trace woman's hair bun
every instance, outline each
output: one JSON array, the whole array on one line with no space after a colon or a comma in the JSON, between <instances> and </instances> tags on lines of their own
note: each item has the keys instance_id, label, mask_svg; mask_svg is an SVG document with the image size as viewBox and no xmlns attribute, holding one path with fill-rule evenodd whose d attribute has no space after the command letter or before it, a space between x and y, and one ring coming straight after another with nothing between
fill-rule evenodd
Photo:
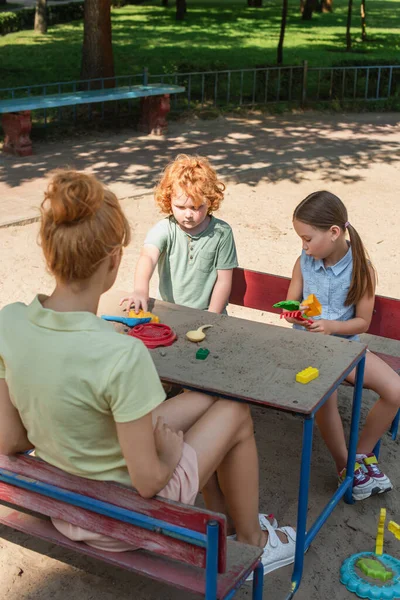
<instances>
[{"instance_id":1,"label":"woman's hair bun","mask_svg":"<svg viewBox=\"0 0 400 600\"><path fill-rule=\"evenodd\" d=\"M92 218L104 202L104 187L94 176L72 170L64 170L55 173L51 182L45 194L45 199L42 206L49 216L52 215L53 222L57 225L75 223Z\"/></svg>"}]
</instances>

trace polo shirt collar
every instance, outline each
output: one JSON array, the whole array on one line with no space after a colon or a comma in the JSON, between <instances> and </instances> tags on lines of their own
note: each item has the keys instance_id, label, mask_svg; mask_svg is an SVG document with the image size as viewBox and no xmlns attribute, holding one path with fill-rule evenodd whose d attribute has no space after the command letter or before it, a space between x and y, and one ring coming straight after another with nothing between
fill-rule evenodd
<instances>
[{"instance_id":1,"label":"polo shirt collar","mask_svg":"<svg viewBox=\"0 0 400 600\"><path fill-rule=\"evenodd\" d=\"M189 233L184 232L180 227L176 220L172 215L172 217L175 223L178 228L182 233L185 236L187 236L195 240L199 239L202 237L211 233L215 226L215 217L212 215L210 215L210 221L208 225L205 230L204 230L198 234L194 235L192 235Z\"/></svg>"},{"instance_id":2,"label":"polo shirt collar","mask_svg":"<svg viewBox=\"0 0 400 600\"><path fill-rule=\"evenodd\" d=\"M60 312L45 308L42 303L46 300L47 295L37 295L28 307L27 312L28 320L32 323L40 327L47 329L62 331L95 331L114 330L113 325L99 318L95 315L89 312L84 311L70 312Z\"/></svg>"},{"instance_id":3,"label":"polo shirt collar","mask_svg":"<svg viewBox=\"0 0 400 600\"><path fill-rule=\"evenodd\" d=\"M346 254L342 258L342 259L335 264L328 267L325 267L322 259L314 260L314 270L318 272L321 268L324 270L331 269L331 270L335 276L339 275L351 264L352 260L352 250L349 244L349 248Z\"/></svg>"}]
</instances>

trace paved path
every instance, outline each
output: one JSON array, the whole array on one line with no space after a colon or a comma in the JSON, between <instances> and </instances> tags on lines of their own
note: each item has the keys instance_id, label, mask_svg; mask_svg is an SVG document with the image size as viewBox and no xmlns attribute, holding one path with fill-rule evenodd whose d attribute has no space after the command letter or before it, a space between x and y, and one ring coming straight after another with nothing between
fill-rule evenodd
<instances>
[{"instance_id":1,"label":"paved path","mask_svg":"<svg viewBox=\"0 0 400 600\"><path fill-rule=\"evenodd\" d=\"M109 131L55 142L34 142L34 156L19 158L0 154L0 225L36 218L46 184L46 176L53 170L67 165L97 174L122 198L138 196L152 192L159 173L169 160L180 152L207 154L226 181L247 183L253 187L268 182L271 193L283 184L292 184L296 189L301 182L323 181L326 187L335 187L338 192L352 184L352 190L370 180L370 202L373 197L381 202L391 198L393 191L393 177L398 174L400 166L400 116L395 113L378 114L338 115L307 113L287 116L256 116L246 119L220 117L213 121L194 120L183 123L172 122L167 136L143 136L129 130L111 136Z\"/></svg>"}]
</instances>

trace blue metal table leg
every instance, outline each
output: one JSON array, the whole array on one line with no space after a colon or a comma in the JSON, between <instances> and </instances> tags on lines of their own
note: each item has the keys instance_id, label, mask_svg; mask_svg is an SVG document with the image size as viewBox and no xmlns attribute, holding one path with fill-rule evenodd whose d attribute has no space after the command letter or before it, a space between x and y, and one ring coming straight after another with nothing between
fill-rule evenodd
<instances>
[{"instance_id":1,"label":"blue metal table leg","mask_svg":"<svg viewBox=\"0 0 400 600\"><path fill-rule=\"evenodd\" d=\"M303 429L303 439L301 463L298 503L296 546L294 568L292 576L292 589L289 597L293 596L299 588L302 576L305 550L308 500L310 473L312 446L314 420L314 416L304 420Z\"/></svg>"},{"instance_id":2,"label":"blue metal table leg","mask_svg":"<svg viewBox=\"0 0 400 600\"><path fill-rule=\"evenodd\" d=\"M400 416L400 408L397 412L396 416L393 421L390 430L390 432L392 436L392 440L396 440L397 435L398 431Z\"/></svg>"},{"instance_id":3,"label":"blue metal table leg","mask_svg":"<svg viewBox=\"0 0 400 600\"><path fill-rule=\"evenodd\" d=\"M260 561L257 565L254 571L254 576L252 596L252 600L262 600L263 596L263 587L264 569L263 565Z\"/></svg>"},{"instance_id":4,"label":"blue metal table leg","mask_svg":"<svg viewBox=\"0 0 400 600\"><path fill-rule=\"evenodd\" d=\"M353 396L352 414L348 453L348 459L346 471L346 477L350 477L353 478L358 437L360 415L362 398L363 382L365 363L365 354L364 356L357 365L355 382ZM349 486L345 493L344 498L345 502L349 504L355 503L352 496L352 486Z\"/></svg>"}]
</instances>

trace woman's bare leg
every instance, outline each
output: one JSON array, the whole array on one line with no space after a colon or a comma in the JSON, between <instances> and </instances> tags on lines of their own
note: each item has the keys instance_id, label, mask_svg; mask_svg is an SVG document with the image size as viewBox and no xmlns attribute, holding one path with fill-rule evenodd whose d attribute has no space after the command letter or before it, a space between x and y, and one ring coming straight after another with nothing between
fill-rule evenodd
<instances>
[{"instance_id":1,"label":"woman's bare leg","mask_svg":"<svg viewBox=\"0 0 400 600\"><path fill-rule=\"evenodd\" d=\"M254 436L253 423L248 405L225 400L218 400L209 409L193 426L185 435L185 441L195 449L198 458L199 478L200 490L209 481L215 471L217 471L219 484L225 499L228 511L236 527L237 537L239 541L263 547L266 542L268 534L261 530L258 518L259 504L259 483L258 456ZM283 542L288 542L284 533L277 532Z\"/></svg>"}]
</instances>

